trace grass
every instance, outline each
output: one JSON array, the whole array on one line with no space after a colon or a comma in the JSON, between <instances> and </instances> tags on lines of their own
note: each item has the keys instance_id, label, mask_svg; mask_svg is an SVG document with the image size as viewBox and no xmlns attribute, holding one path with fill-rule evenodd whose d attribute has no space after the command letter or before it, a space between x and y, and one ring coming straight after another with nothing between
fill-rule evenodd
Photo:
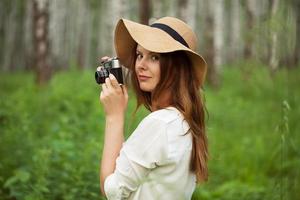
<instances>
[{"instance_id":1,"label":"grass","mask_svg":"<svg viewBox=\"0 0 300 200\"><path fill-rule=\"evenodd\" d=\"M12 74L0 73L0 199L20 199L24 200L39 199L105 199L100 196L98 172L102 149L104 116L103 111L98 99L100 88L95 83L93 77L93 71L80 71L73 70L66 72L60 72L56 74L48 85L43 87L35 87L33 73L21 72ZM300 117L300 109L297 104L300 100L300 93L298 87L300 83L300 69L287 70L282 69L271 77L265 67L255 63L240 63L235 66L226 66L223 72L222 87L217 91L205 85L206 102L209 113L207 125L210 153L209 169L210 173L209 181L197 187L192 199L210 200L215 199L229 200L240 199L297 199L300 195L299 175L300 157L299 147L300 143L298 131L300 127L297 121ZM132 119L135 103L132 93L128 107L126 130L126 138L148 112L142 108Z\"/></svg>"}]
</instances>

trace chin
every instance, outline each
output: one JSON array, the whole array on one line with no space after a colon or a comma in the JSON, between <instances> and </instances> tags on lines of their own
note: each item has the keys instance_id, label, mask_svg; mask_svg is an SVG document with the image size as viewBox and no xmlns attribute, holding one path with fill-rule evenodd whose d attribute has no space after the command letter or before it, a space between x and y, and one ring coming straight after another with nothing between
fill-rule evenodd
<instances>
[{"instance_id":1,"label":"chin","mask_svg":"<svg viewBox=\"0 0 300 200\"><path fill-rule=\"evenodd\" d=\"M152 92L152 90L147 88L141 88L143 87L139 88L144 92Z\"/></svg>"},{"instance_id":2,"label":"chin","mask_svg":"<svg viewBox=\"0 0 300 200\"><path fill-rule=\"evenodd\" d=\"M153 90L153 88L152 87L148 87L146 86L140 85L140 89L144 92L152 92Z\"/></svg>"}]
</instances>

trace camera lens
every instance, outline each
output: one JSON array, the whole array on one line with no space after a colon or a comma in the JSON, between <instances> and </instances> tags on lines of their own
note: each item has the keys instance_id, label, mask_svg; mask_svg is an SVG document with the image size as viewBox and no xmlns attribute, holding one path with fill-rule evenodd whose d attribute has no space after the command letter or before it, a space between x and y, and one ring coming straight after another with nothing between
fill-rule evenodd
<instances>
[{"instance_id":1,"label":"camera lens","mask_svg":"<svg viewBox=\"0 0 300 200\"><path fill-rule=\"evenodd\" d=\"M105 80L109 75L108 71L105 69L101 68L100 70L95 72L95 79L98 84L102 84L106 81Z\"/></svg>"}]
</instances>

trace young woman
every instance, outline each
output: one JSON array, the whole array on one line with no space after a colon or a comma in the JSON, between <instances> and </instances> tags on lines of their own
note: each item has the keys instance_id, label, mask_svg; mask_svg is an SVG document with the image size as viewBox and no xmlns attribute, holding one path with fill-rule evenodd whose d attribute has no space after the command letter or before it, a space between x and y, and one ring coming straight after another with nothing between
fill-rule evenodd
<instances>
[{"instance_id":1,"label":"young woman","mask_svg":"<svg viewBox=\"0 0 300 200\"><path fill-rule=\"evenodd\" d=\"M204 81L206 70L206 64L203 58L195 52L196 46L196 36L189 26L181 20L171 17L165 17L158 20L149 26L136 23L122 18L116 26L115 35L115 46L117 55L123 65L129 69L132 85L136 95L138 107L144 105L151 113L143 119L127 141L124 141L124 120L128 99L126 86L120 86L114 76L110 75L102 86L100 100L104 107L106 119L105 137L100 176L101 189L108 199L114 199L155 200L159 199L168 200L177 200L190 199L197 183L206 180L208 175L207 163L208 153L205 126L205 107L201 95L201 88ZM103 60L109 59L105 56Z\"/></svg>"}]
</instances>

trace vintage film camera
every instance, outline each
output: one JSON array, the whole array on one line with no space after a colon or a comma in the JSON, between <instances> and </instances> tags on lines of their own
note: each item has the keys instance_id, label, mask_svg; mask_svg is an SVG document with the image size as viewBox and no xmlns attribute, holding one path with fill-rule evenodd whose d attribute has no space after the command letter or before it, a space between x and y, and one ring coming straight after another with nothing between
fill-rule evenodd
<instances>
[{"instance_id":1,"label":"vintage film camera","mask_svg":"<svg viewBox=\"0 0 300 200\"><path fill-rule=\"evenodd\" d=\"M115 76L119 84L124 84L123 78L122 69L121 65L118 59L118 58L115 57L107 61L101 63L101 67L99 71L97 70L95 73L95 79L98 84L106 83L105 82L105 80L109 75L111 73Z\"/></svg>"}]
</instances>

